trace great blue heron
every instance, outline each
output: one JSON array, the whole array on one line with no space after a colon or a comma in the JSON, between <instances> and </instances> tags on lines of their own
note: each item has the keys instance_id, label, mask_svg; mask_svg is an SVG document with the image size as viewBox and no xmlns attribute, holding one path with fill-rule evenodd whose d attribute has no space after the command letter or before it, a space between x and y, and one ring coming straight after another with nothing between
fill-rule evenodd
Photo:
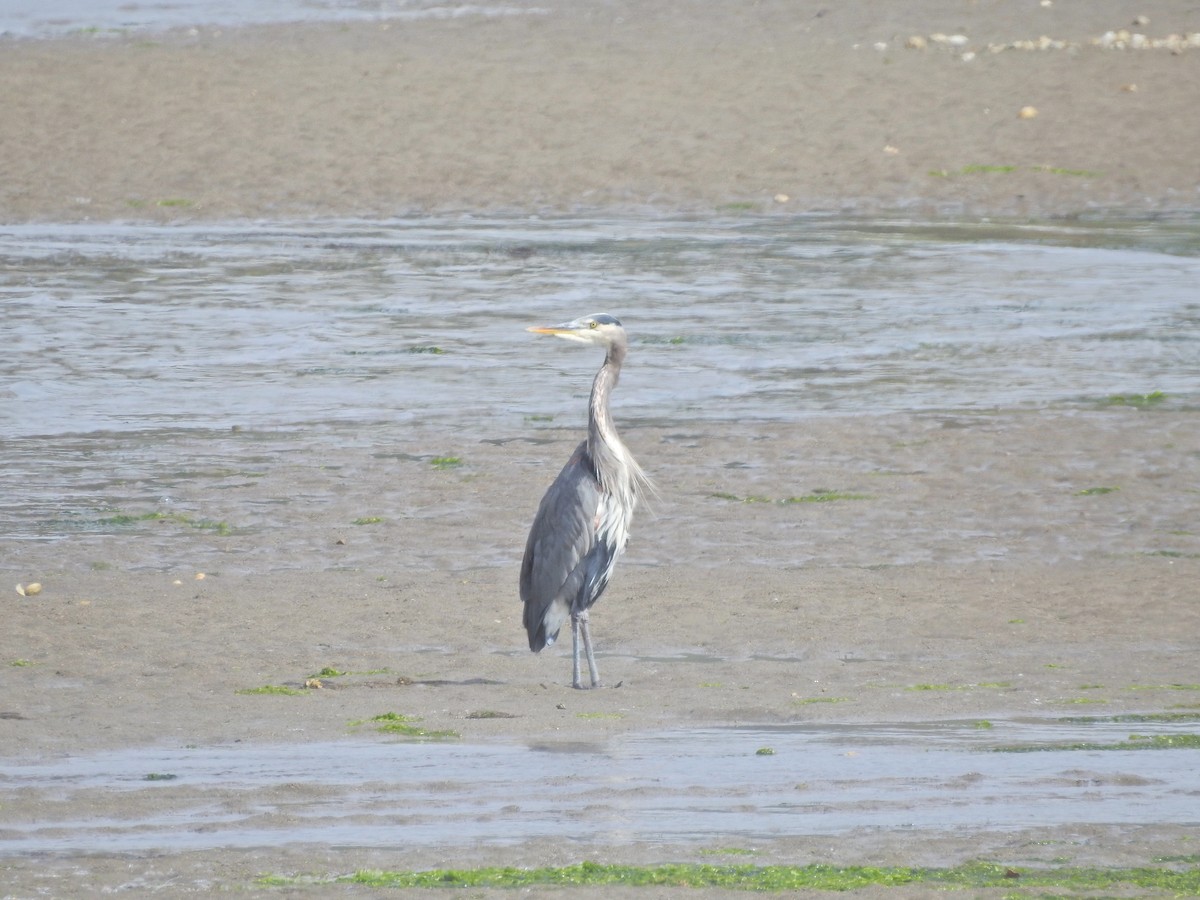
<instances>
[{"instance_id":1,"label":"great blue heron","mask_svg":"<svg viewBox=\"0 0 1200 900\"><path fill-rule=\"evenodd\" d=\"M527 330L606 349L606 357L594 380L589 401L587 438L577 447L541 501L527 541L520 576L520 592L524 607L523 619L532 652L554 643L565 619L570 615L573 641L573 687L582 688L579 653L581 641L588 663L591 687L601 686L589 632L589 610L605 591L617 559L626 546L632 514L640 496L650 489L650 481L617 435L609 409L609 396L617 381L629 345L621 322L609 314L596 314L551 327L532 327Z\"/></svg>"}]
</instances>

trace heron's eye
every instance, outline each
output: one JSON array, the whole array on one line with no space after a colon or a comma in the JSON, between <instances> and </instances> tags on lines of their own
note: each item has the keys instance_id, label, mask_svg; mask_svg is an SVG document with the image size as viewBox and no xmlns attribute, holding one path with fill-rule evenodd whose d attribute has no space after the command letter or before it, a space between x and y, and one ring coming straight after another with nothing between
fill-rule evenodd
<instances>
[{"instance_id":1,"label":"heron's eye","mask_svg":"<svg viewBox=\"0 0 1200 900\"><path fill-rule=\"evenodd\" d=\"M598 323L595 321L591 321L588 323L590 329L595 329L598 327Z\"/></svg>"}]
</instances>

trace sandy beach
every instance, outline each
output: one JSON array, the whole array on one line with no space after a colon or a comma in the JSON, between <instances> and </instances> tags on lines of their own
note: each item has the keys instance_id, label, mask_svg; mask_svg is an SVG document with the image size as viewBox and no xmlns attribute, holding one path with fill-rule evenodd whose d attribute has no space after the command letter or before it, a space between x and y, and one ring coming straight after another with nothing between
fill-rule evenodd
<instances>
[{"instance_id":1,"label":"sandy beach","mask_svg":"<svg viewBox=\"0 0 1200 900\"><path fill-rule=\"evenodd\" d=\"M336 468L285 464L243 488L262 504L309 492L318 497L248 563L236 536L190 533L176 522L88 542L5 543L0 758L24 763L139 747L333 742L363 735L349 725L392 710L463 742L602 746L625 735L715 726L820 722L833 724L1200 712L1200 550L1196 539L1197 413L1120 407L1044 416L1024 412L822 420L821 427L662 426L625 435L636 454L653 457L660 496L638 520L628 557L593 618L606 690L571 691L566 647L534 656L525 649L515 582L531 505L546 483L526 455L565 460L579 433L564 426L537 446L512 433L473 446L470 472L424 470L401 487L383 480L374 446L347 447ZM839 4L753 3L634 3L530 4L523 13L363 25L179 31L163 35L6 42L0 48L0 223L50 223L376 217L467 212L792 215L816 211L1039 218L1191 216L1200 206L1200 48L1103 48L1093 42L1126 28L1157 39L1200 32L1200 9L1164 0L1029 3L920 0L883 6L860 0ZM327 876L367 868L711 861L704 847L532 840L515 846L362 848L307 844L176 851L5 854L0 844L0 896L232 893L242 896L405 896L407 891L256 884L259 874ZM1075 829L875 830L759 843L751 862L950 866L985 858L1005 865L1152 866L1198 859L1195 826L1088 826ZM0 794L0 840L37 821L63 825L75 814L51 788ZM95 792L82 815L119 820L138 804L167 812L179 798L164 791ZM344 527L381 495L401 509L448 505L450 516L397 517L372 531ZM826 485L872 497L872 503L783 502ZM521 896L643 897L639 890L532 888ZM478 567L441 563L465 536L485 549ZM925 897L920 886L860 888L852 896ZM429 448L428 432L397 434L397 455ZM735 891L662 888L652 896L742 896ZM20 597L11 586L37 581L42 592ZM212 803L236 804L237 792L212 792ZM289 784L267 798L286 807ZM293 693L247 693L271 685Z\"/></svg>"},{"instance_id":2,"label":"sandy beach","mask_svg":"<svg viewBox=\"0 0 1200 900\"><path fill-rule=\"evenodd\" d=\"M1146 45L1200 32L1197 11L1166 0L1050 4L916 0L879 9L872 4L710 3L697 15L692 4L537 4L526 15L478 16L340 27L272 27L230 32L204 28L161 35L7 43L2 54L0 221L329 216L391 216L432 212L503 210L565 212L604 208L710 211L726 205L791 214L815 210L1061 216L1110 211L1149 214L1198 206L1200 171L1187 148L1200 145L1196 84L1200 76L1200 49L1102 49L1104 35L1141 34Z\"/></svg>"}]
</instances>

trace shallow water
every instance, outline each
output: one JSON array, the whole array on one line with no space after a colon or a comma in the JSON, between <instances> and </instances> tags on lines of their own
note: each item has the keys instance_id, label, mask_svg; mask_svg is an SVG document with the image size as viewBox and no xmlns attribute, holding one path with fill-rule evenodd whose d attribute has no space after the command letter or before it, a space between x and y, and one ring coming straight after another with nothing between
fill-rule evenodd
<instances>
[{"instance_id":1,"label":"shallow water","mask_svg":"<svg viewBox=\"0 0 1200 900\"><path fill-rule=\"evenodd\" d=\"M466 16L490 16L538 13L537 9L529 9L485 0L469 3L456 3L443 0L174 0L168 3L140 3L117 0L5 0L0 5L0 36L27 38L44 38L83 34L102 38L131 31L153 32L176 28L209 27L220 28L270 24L348 22L397 22L426 17L451 18Z\"/></svg>"},{"instance_id":2,"label":"shallow water","mask_svg":"<svg viewBox=\"0 0 1200 900\"><path fill-rule=\"evenodd\" d=\"M1071 743L1122 744L1135 732L1144 736L1189 733L1185 724L1021 720L990 723L945 722L721 728L626 736L599 744L496 744L485 746L358 739L329 743L137 749L21 764L0 761L0 794L37 813L25 822L10 801L0 834L8 853L169 851L314 843L335 847L504 845L563 835L582 843L712 843L740 847L778 838L838 834L860 829L997 830L1065 825L1200 825L1200 750L1047 750L995 753L996 748L1048 748Z\"/></svg>"},{"instance_id":3,"label":"shallow water","mask_svg":"<svg viewBox=\"0 0 1200 900\"><path fill-rule=\"evenodd\" d=\"M114 515L170 510L182 483L241 526L263 521L262 499L239 501L238 488L291 459L339 462L349 449L387 455L403 429L482 440L532 434L549 424L578 426L596 360L561 342L526 334L524 328L602 310L620 315L631 333L632 352L614 403L621 426L656 425L688 431L712 423L750 427L826 416L865 417L896 413L1096 409L1111 397L1165 393L1159 412L1196 407L1200 390L1200 222L1055 225L931 224L830 219L465 219L216 226L32 225L0 228L0 302L7 352L0 357L0 466L16 488L0 496L0 538L43 540L103 530Z\"/></svg>"},{"instance_id":4,"label":"shallow water","mask_svg":"<svg viewBox=\"0 0 1200 900\"><path fill-rule=\"evenodd\" d=\"M9 416L7 436L433 420L452 425L479 418L575 413L579 399L560 387L563 376L578 386L578 358L523 333L523 328L605 309L625 319L634 353L623 377L620 404L625 420L792 420L815 415L1092 404L1111 395L1163 391L1184 402L1200 399L1200 226L931 229L809 219L763 222L467 220L221 227L24 226L0 229L0 297L9 345L0 365Z\"/></svg>"}]
</instances>

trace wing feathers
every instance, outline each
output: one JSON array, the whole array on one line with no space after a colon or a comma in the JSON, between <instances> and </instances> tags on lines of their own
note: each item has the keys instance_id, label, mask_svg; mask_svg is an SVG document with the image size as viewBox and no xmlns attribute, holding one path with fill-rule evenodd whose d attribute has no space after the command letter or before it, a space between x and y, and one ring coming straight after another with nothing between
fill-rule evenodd
<instances>
[{"instance_id":1,"label":"wing feathers","mask_svg":"<svg viewBox=\"0 0 1200 900\"><path fill-rule=\"evenodd\" d=\"M554 641L562 624L573 609L585 609L596 600L606 585L617 550L596 540L603 496L589 457L586 441L580 444L543 497L527 542L520 577L520 592L524 607L524 623L527 630L531 649L536 652Z\"/></svg>"}]
</instances>

